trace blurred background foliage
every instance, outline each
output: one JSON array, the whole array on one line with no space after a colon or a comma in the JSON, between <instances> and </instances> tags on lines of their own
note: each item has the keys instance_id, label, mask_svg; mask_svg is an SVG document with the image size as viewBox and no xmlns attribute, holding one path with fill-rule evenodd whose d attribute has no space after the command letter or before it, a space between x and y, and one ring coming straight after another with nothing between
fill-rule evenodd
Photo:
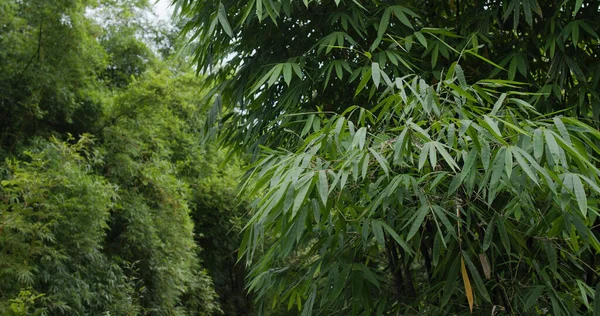
<instances>
[{"instance_id":1,"label":"blurred background foliage","mask_svg":"<svg viewBox=\"0 0 600 316\"><path fill-rule=\"evenodd\" d=\"M204 109L198 100L205 90L199 77L182 61L186 56L176 57L178 27L150 17L151 4L147 1L87 1L83 0L29 1L8 0L0 3L0 270L0 315L246 315L252 312L244 288L245 271L236 265L239 231L247 212L247 199L239 198L236 187L244 162L213 143L201 144L199 133L205 120Z\"/></svg>"}]
</instances>

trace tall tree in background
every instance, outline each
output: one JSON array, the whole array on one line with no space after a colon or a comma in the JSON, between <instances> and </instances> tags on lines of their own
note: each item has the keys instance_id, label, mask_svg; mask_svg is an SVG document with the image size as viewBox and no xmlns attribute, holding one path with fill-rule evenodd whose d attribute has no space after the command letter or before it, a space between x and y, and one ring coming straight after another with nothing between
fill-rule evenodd
<instances>
[{"instance_id":1,"label":"tall tree in background","mask_svg":"<svg viewBox=\"0 0 600 316\"><path fill-rule=\"evenodd\" d=\"M598 104L598 1L349 1L230 0L216 1L174 0L174 4L187 22L184 31L188 34L199 70L207 74L213 87L206 100L212 102L207 131L219 128L224 141L250 153L257 164L248 173L248 191L264 194L256 203L241 248L252 273L248 283L265 312L279 304L309 314L448 314L472 312L583 314L600 309L596 257L600 247L596 230L599 188L597 162L599 132L595 129L600 111Z\"/></svg>"}]
</instances>

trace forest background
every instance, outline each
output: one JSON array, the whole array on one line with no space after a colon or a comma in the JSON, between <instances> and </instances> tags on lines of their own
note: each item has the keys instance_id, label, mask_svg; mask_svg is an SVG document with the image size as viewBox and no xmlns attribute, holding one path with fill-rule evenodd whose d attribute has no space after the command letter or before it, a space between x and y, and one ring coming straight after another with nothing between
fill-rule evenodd
<instances>
[{"instance_id":1,"label":"forest background","mask_svg":"<svg viewBox=\"0 0 600 316\"><path fill-rule=\"evenodd\" d=\"M600 115L599 0L517 0L407 1L173 0L177 24L165 25L147 19L148 1L93 0L8 0L0 5L0 314L17 315L249 315L404 315L489 314L589 315L600 312L598 201L599 193Z\"/></svg>"},{"instance_id":2,"label":"forest background","mask_svg":"<svg viewBox=\"0 0 600 316\"><path fill-rule=\"evenodd\" d=\"M177 26L170 22L153 18L149 1L40 0L36 1L1 1L0 6L0 159L0 315L177 315L248 314L251 309L244 290L244 267L236 264L240 222L247 212L247 201L235 198L242 163L235 157L226 158L225 151L210 143L201 144L200 137L205 111L199 101L205 89L182 53L176 56L180 44Z\"/></svg>"}]
</instances>

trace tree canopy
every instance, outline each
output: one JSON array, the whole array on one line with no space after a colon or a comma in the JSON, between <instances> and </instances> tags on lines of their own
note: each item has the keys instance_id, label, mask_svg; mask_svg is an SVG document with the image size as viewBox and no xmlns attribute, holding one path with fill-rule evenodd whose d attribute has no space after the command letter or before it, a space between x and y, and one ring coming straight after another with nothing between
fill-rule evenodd
<instances>
[{"instance_id":1,"label":"tree canopy","mask_svg":"<svg viewBox=\"0 0 600 316\"><path fill-rule=\"evenodd\" d=\"M597 262L600 245L596 228L598 211L598 101L598 1L509 0L503 1L405 1L173 0L181 17L187 19L183 31L188 37L198 71L206 74L212 88L204 100L212 105L204 132L219 131L224 142L250 154L254 164L247 173L245 191L262 196L253 203L253 215L246 227L240 251L250 270L249 287L265 314L276 305L298 310L301 314L389 314L528 313L561 315L589 314L600 309Z\"/></svg>"}]
</instances>

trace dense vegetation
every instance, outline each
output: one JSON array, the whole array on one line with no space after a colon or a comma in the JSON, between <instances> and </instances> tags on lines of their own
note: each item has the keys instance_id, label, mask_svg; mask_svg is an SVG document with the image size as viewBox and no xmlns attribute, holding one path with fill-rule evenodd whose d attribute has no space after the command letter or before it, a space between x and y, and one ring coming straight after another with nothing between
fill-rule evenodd
<instances>
[{"instance_id":1,"label":"dense vegetation","mask_svg":"<svg viewBox=\"0 0 600 316\"><path fill-rule=\"evenodd\" d=\"M489 314L531 314L574 315L600 312L598 217L598 171L600 95L598 0L403 1L175 0L199 71L207 73L211 89L204 101L210 105L205 132L218 131L221 140L250 155L254 164L247 173L245 191L261 195L253 204L253 215L245 229L240 253L250 269L248 287L265 314L276 305L304 315Z\"/></svg>"},{"instance_id":2,"label":"dense vegetation","mask_svg":"<svg viewBox=\"0 0 600 316\"><path fill-rule=\"evenodd\" d=\"M477 314L592 315L600 312L599 239L600 71L599 0L400 1L173 0L179 19L176 26L151 21L146 0L7 0L0 3L0 315L372 315L438 315Z\"/></svg>"},{"instance_id":3,"label":"dense vegetation","mask_svg":"<svg viewBox=\"0 0 600 316\"><path fill-rule=\"evenodd\" d=\"M235 264L241 218L246 214L246 203L236 198L237 179L240 175L241 162L211 143L201 144L200 132L205 116L198 100L203 94L202 80L180 59L175 58L177 28L147 19L148 3L144 1L125 1L47 0L19 1L0 2L0 293L0 315L180 315L247 314L250 309L243 288L244 270Z\"/></svg>"}]
</instances>

